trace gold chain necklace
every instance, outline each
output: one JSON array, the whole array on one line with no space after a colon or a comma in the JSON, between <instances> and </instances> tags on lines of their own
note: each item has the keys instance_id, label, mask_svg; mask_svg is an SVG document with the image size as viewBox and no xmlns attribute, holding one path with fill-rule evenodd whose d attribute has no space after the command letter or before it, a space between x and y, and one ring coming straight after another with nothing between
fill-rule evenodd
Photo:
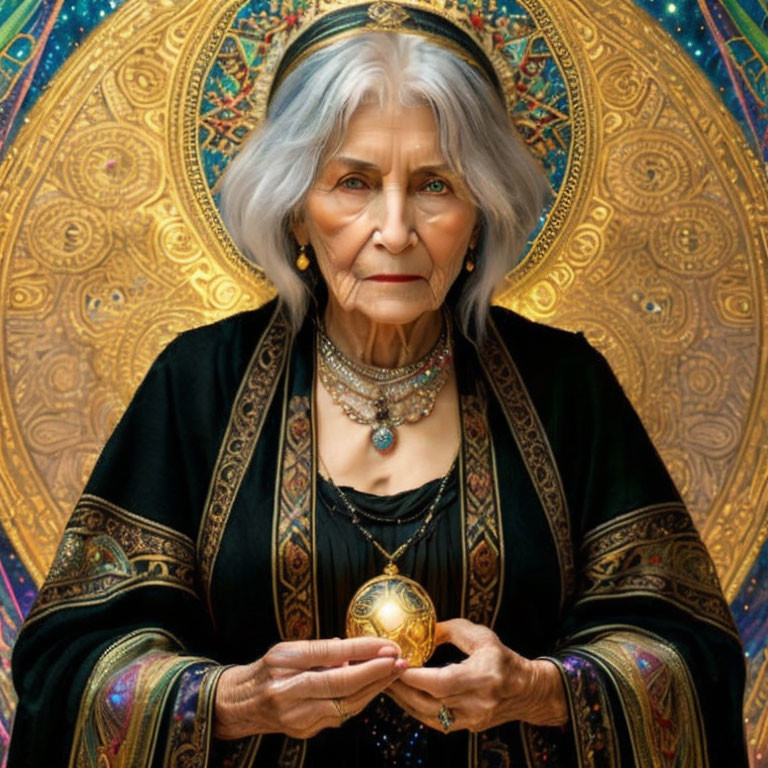
<instances>
[{"instance_id":1,"label":"gold chain necklace","mask_svg":"<svg viewBox=\"0 0 768 768\"><path fill-rule=\"evenodd\" d=\"M371 427L371 442L381 455L393 451L397 441L396 428L404 423L414 423L431 414L438 395L447 380L452 360L452 341L449 315L444 310L441 334L433 348L420 360L403 367L391 369L364 365L349 359L329 338L321 320L318 319L318 371L320 380L332 399L352 421Z\"/></svg>"}]
</instances>

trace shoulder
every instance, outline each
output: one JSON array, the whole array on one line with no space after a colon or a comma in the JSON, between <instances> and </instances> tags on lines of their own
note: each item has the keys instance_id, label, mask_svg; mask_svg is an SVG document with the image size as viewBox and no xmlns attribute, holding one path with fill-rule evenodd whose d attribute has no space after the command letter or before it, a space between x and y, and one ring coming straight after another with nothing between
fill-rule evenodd
<instances>
[{"instance_id":1,"label":"shoulder","mask_svg":"<svg viewBox=\"0 0 768 768\"><path fill-rule=\"evenodd\" d=\"M273 299L261 307L234 315L212 323L185 331L170 342L156 360L154 367L196 377L208 368L223 372L229 369L235 375L244 370L259 342L279 311L277 299Z\"/></svg>"},{"instance_id":2,"label":"shoulder","mask_svg":"<svg viewBox=\"0 0 768 768\"><path fill-rule=\"evenodd\" d=\"M591 346L581 332L573 332L557 328L530 320L505 308L495 306L491 308L488 332L501 341L515 363L523 372L536 376L536 371L549 377L557 372L564 374L576 368L582 371L593 366L602 367L606 365L603 356Z\"/></svg>"},{"instance_id":3,"label":"shoulder","mask_svg":"<svg viewBox=\"0 0 768 768\"><path fill-rule=\"evenodd\" d=\"M167 347L164 354L182 357L210 351L219 348L222 344L229 345L244 343L253 348L266 330L278 311L278 300L274 299L260 307L233 315L218 321L182 332Z\"/></svg>"}]
</instances>

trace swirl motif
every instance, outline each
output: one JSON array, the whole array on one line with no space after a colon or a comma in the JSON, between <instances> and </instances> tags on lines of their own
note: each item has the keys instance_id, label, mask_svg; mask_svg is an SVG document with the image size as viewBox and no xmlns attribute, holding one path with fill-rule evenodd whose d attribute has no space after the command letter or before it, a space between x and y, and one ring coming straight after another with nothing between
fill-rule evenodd
<instances>
[{"instance_id":1,"label":"swirl motif","mask_svg":"<svg viewBox=\"0 0 768 768\"><path fill-rule=\"evenodd\" d=\"M689 277L705 277L714 273L731 259L738 238L733 225L716 206L702 201L674 205L660 216L652 238L654 258L661 267Z\"/></svg>"},{"instance_id":2,"label":"swirl motif","mask_svg":"<svg viewBox=\"0 0 768 768\"><path fill-rule=\"evenodd\" d=\"M659 130L626 133L608 146L605 163L605 177L608 189L615 201L632 213L649 213L658 214L664 212L670 204L676 202L687 193L693 183L694 175L689 153L674 133Z\"/></svg>"},{"instance_id":3,"label":"swirl motif","mask_svg":"<svg viewBox=\"0 0 768 768\"><path fill-rule=\"evenodd\" d=\"M602 87L601 92L603 97L609 106L622 110L629 110L638 105L643 99L649 86L649 82L635 62L628 58L621 57L612 61L599 72Z\"/></svg>"},{"instance_id":4,"label":"swirl motif","mask_svg":"<svg viewBox=\"0 0 768 768\"><path fill-rule=\"evenodd\" d=\"M154 40L146 41L145 46L131 55L117 73L117 81L124 96L138 108L150 108L162 105L166 98L167 90L167 68L161 56L155 52L159 42L157 35Z\"/></svg>"},{"instance_id":5,"label":"swirl motif","mask_svg":"<svg viewBox=\"0 0 768 768\"><path fill-rule=\"evenodd\" d=\"M160 154L150 140L131 129L106 123L77 132L64 147L63 175L75 198L100 207L132 206L150 198L158 192L160 178L159 169L162 165Z\"/></svg>"},{"instance_id":6,"label":"swirl motif","mask_svg":"<svg viewBox=\"0 0 768 768\"><path fill-rule=\"evenodd\" d=\"M56 196L40 202L31 212L28 233L28 242L31 253L48 269L58 272L75 274L85 272L96 266L106 257L111 246L111 237L105 216L100 210L78 200Z\"/></svg>"}]
</instances>

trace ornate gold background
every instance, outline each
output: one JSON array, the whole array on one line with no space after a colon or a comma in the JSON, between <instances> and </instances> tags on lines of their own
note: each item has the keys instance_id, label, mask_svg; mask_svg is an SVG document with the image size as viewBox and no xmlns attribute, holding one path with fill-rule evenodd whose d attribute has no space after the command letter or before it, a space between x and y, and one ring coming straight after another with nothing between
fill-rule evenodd
<instances>
[{"instance_id":1,"label":"ornate gold background","mask_svg":"<svg viewBox=\"0 0 768 768\"><path fill-rule=\"evenodd\" d=\"M768 532L768 417L765 260L768 195L765 174L707 80L660 29L634 5L614 0L525 0L534 18L548 17L553 48L579 99L572 103L584 125L578 186L567 188L558 206L568 212L559 226L544 231L530 258L511 274L500 302L528 316L580 331L609 358L677 482L713 554L729 600L734 597ZM204 200L206 194L188 173L194 150L184 141L183 114L200 83L196 64L223 3L133 0L103 24L53 81L0 167L0 319L2 326L0 505L3 526L38 585L52 559L60 531L100 449L154 356L179 331L264 302L271 290L258 275L236 259ZM753 741L768 744L768 676L765 662L748 700Z\"/></svg>"}]
</instances>

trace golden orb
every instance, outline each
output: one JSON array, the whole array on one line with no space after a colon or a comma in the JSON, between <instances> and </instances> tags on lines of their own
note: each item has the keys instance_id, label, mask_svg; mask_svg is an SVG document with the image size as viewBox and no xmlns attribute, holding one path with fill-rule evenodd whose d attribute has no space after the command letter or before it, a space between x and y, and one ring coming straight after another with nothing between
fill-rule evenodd
<instances>
[{"instance_id":1,"label":"golden orb","mask_svg":"<svg viewBox=\"0 0 768 768\"><path fill-rule=\"evenodd\" d=\"M436 613L433 603L425 589L415 581L399 574L395 565L389 565L384 574L364 583L352 598L347 611L346 630L347 638L371 635L389 639L399 646L402 658L406 659L410 666L422 666L434 652Z\"/></svg>"}]
</instances>

